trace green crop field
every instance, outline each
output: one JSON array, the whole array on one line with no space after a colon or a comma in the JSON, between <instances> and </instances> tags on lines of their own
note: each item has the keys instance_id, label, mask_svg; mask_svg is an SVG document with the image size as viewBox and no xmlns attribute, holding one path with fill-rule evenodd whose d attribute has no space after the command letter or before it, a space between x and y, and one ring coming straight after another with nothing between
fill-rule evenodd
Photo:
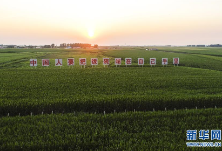
<instances>
[{"instance_id":1,"label":"green crop field","mask_svg":"<svg viewBox=\"0 0 222 151\"><path fill-rule=\"evenodd\" d=\"M222 123L222 119L221 115L222 109L194 109L192 110L162 111L154 112L133 112L104 114L99 114L77 113L44 115L28 116L5 117L1 118L0 127L1 125L0 134L0 149L3 150L78 150L155 150L186 150L186 130L191 129L221 129ZM213 148L213 150L219 150L222 148ZM212 150L212 147L207 149Z\"/></svg>"},{"instance_id":2,"label":"green crop field","mask_svg":"<svg viewBox=\"0 0 222 151\"><path fill-rule=\"evenodd\" d=\"M216 48L161 47L156 50L147 51L145 47L124 47L119 49L101 49L97 50L83 49L0 49L0 145L0 150L91 150L177 150L202 149L200 148L186 148L186 130L217 129L221 129L222 95L222 48ZM79 58L87 58L87 64L85 68L81 68L78 62ZM41 67L41 59L50 59L50 67ZM38 67L30 67L29 62L30 59L38 59ZM67 66L67 58L75 58L75 65L71 67ZM122 66L116 67L114 63L114 58L122 58ZM98 66L91 67L90 58L98 58ZM103 67L102 58L110 58L110 66ZM55 59L63 59L63 67L55 67ZM157 58L157 65L152 67L149 64L149 58ZM143 67L137 65L138 58L144 58L145 64ZM180 63L178 67L173 65L173 58L179 57ZM132 65L125 66L125 58L132 58ZM168 58L169 65L162 67L162 58Z\"/></svg>"}]
</instances>

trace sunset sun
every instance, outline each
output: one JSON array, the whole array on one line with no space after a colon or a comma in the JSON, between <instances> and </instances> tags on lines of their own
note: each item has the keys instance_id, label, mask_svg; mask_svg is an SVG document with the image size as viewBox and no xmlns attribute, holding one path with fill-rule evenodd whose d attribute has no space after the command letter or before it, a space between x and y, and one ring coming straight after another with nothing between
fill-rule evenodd
<instances>
[{"instance_id":1,"label":"sunset sun","mask_svg":"<svg viewBox=\"0 0 222 151\"><path fill-rule=\"evenodd\" d=\"M94 31L93 30L89 30L88 33L89 37L93 37L94 35Z\"/></svg>"}]
</instances>

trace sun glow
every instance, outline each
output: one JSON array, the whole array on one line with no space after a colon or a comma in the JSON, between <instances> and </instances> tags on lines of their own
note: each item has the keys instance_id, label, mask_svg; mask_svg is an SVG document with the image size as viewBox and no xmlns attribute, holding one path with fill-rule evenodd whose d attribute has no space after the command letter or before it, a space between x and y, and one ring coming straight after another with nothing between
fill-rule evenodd
<instances>
[{"instance_id":1,"label":"sun glow","mask_svg":"<svg viewBox=\"0 0 222 151\"><path fill-rule=\"evenodd\" d=\"M94 31L93 30L89 30L88 33L89 37L93 37L94 35Z\"/></svg>"},{"instance_id":2,"label":"sun glow","mask_svg":"<svg viewBox=\"0 0 222 151\"><path fill-rule=\"evenodd\" d=\"M217 18L222 18L222 13L221 8L222 4L222 0L188 0L184 1L180 0L130 0L115 0L111 1L97 0L84 0L80 1L66 0L62 1L56 0L40 0L36 1L24 0L1 0L0 13L5 15L1 16L0 37L0 44L16 44L23 45L24 43L35 44L49 43L53 42L58 44L62 42L82 42L87 41L91 43L97 43L103 45L122 45L126 43L133 45L142 45L149 44L153 45L166 44L178 45L219 43L222 38L222 20ZM74 10L72 6L78 6ZM53 1L53 7L47 7L52 5Z\"/></svg>"}]
</instances>

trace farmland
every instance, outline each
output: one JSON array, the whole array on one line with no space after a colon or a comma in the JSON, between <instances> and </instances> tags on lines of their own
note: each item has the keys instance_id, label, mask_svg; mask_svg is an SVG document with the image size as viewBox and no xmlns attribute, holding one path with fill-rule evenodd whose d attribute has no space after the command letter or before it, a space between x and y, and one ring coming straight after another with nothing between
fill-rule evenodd
<instances>
[{"instance_id":1,"label":"farmland","mask_svg":"<svg viewBox=\"0 0 222 151\"><path fill-rule=\"evenodd\" d=\"M194 109L192 110L188 110L149 112L139 112L113 113L104 115L100 114L73 113L65 114L42 115L18 117L7 117L1 118L0 127L1 125L0 134L0 150L19 150L23 149L30 150L107 150L181 150L182 148L186 149L186 130L191 129L220 129L222 125L221 109ZM212 148L215 150L219 150L222 148Z\"/></svg>"},{"instance_id":2,"label":"farmland","mask_svg":"<svg viewBox=\"0 0 222 151\"><path fill-rule=\"evenodd\" d=\"M0 120L1 150L12 149L18 149L22 147L32 150L37 144L41 144L39 149L69 149L84 150L93 149L106 150L110 149L129 150L141 149L145 150L162 149L166 149L170 150L175 149L186 148L186 130L191 129L221 129L221 124L222 89L221 62L222 50L217 48L176 48L161 47L154 51L146 51L145 48L139 47L128 48L126 47L119 50L112 50L106 49L98 50L44 49L46 50L9 49L4 49L0 50L0 92ZM87 58L87 63L86 68L81 68L78 63L78 58ZM92 68L90 64L90 58L99 58L99 65ZM72 68L67 66L66 58L75 58L75 64ZM41 59L50 59L50 67L41 67ZM38 64L37 68L29 66L29 59L38 59ZM63 59L63 67L55 67L54 60L59 58ZM180 57L180 66L175 68L172 64L174 57ZM149 66L149 58L157 58L157 64L154 68ZM110 66L104 68L102 62L105 57L110 58ZM119 67L115 67L114 58L122 58L122 65ZM144 58L145 64L142 68L137 65L137 58ZM169 64L166 68L161 65L161 58L168 58ZM132 58L132 65L126 67L124 64L124 58ZM209 122L210 118L217 119ZM38 135L39 131L43 134ZM163 145L157 145L158 142ZM1 138L4 134L5 138Z\"/></svg>"}]
</instances>

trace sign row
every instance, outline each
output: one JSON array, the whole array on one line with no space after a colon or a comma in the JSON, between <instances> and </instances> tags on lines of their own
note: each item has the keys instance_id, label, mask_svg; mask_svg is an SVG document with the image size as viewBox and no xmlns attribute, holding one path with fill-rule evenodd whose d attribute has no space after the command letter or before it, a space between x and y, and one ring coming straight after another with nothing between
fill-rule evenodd
<instances>
[{"instance_id":1,"label":"sign row","mask_svg":"<svg viewBox=\"0 0 222 151\"><path fill-rule=\"evenodd\" d=\"M73 66L75 63L75 59L73 58L68 58L67 61L67 65L69 66ZM63 59L55 59L55 66L62 66L63 64ZM42 66L49 66L50 62L49 59L42 59ZM79 58L79 65L85 66L86 64L86 58ZM91 65L98 65L98 58L91 58ZM132 58L125 58L125 65L132 65ZM37 59L30 59L30 66L37 66ZM103 58L103 65L109 65L110 63L110 59L108 58ZM121 58L115 58L115 65L121 65ZM138 58L138 65L144 65L144 58ZM150 58L150 65L156 65L156 58ZM168 65L168 58L162 58L162 65ZM179 63L179 58L173 58L173 63L174 65L178 65Z\"/></svg>"}]
</instances>

